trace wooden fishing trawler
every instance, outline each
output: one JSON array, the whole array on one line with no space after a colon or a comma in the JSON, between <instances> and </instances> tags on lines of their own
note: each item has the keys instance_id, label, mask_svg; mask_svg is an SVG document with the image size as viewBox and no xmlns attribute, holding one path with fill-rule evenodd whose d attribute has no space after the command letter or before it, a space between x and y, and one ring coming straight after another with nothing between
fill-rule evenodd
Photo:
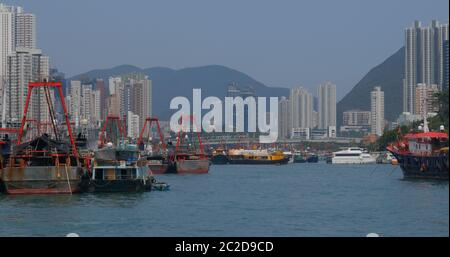
<instances>
[{"instance_id":1,"label":"wooden fishing trawler","mask_svg":"<svg viewBox=\"0 0 450 257\"><path fill-rule=\"evenodd\" d=\"M430 132L425 118L423 131L414 133L410 133L403 136L399 131L399 139L394 143L388 146L387 150L393 154L397 160L403 172L405 178L413 178L436 179L449 180L448 134L446 132ZM442 131L445 129L441 126Z\"/></svg>"},{"instance_id":2,"label":"wooden fishing trawler","mask_svg":"<svg viewBox=\"0 0 450 257\"><path fill-rule=\"evenodd\" d=\"M3 160L0 175L3 190L9 194L59 194L63 193L70 194L80 191L79 184L85 172L75 144L60 82L30 82L28 86L28 93L25 105L23 117L17 139L17 145L13 146L11 152L7 158ZM26 127L32 120L27 119L28 108L29 108L31 95L36 88L43 89L46 98L54 136L54 138L45 133L27 142L21 143L24 136ZM66 142L60 138L57 128L54 109L51 100L49 88L55 88L59 94L59 98L64 112L66 126L70 141ZM38 121L38 130L39 131L40 126Z\"/></svg>"},{"instance_id":3,"label":"wooden fishing trawler","mask_svg":"<svg viewBox=\"0 0 450 257\"><path fill-rule=\"evenodd\" d=\"M83 181L82 186L83 190L89 192L131 192L150 191L155 180L150 170L147 165L147 160L141 157L140 152L136 146L127 142L121 122L119 117L113 116L108 116L99 137L99 149L95 151L92 165L92 169L88 180ZM112 125L116 124L116 127L108 127L110 120ZM118 133L120 136L112 136ZM107 133L108 128L111 133ZM108 134L112 138L107 138Z\"/></svg>"},{"instance_id":4,"label":"wooden fishing trawler","mask_svg":"<svg viewBox=\"0 0 450 257\"><path fill-rule=\"evenodd\" d=\"M159 121L157 118L150 118L146 118L146 119L140 134L137 144L142 155L147 161L147 165L151 170L153 174L162 174L167 173L171 164L170 160L168 155L167 146L165 142L163 133L162 133ZM160 140L158 144L152 144L152 137L150 136L153 122L156 125ZM144 141L144 133L148 127L148 134Z\"/></svg>"},{"instance_id":5,"label":"wooden fishing trawler","mask_svg":"<svg viewBox=\"0 0 450 257\"><path fill-rule=\"evenodd\" d=\"M197 135L189 137L188 133L182 130L180 130L177 137L177 141L173 155L171 157L171 164L169 167L169 172L183 173L202 174L209 172L210 162L207 156L204 151L204 147L199 132L192 132ZM195 125L195 121L192 115L181 117L181 124L189 120L191 124ZM196 130L200 131L201 129Z\"/></svg>"},{"instance_id":6,"label":"wooden fishing trawler","mask_svg":"<svg viewBox=\"0 0 450 257\"><path fill-rule=\"evenodd\" d=\"M114 147L112 143L108 143L105 147L95 152L93 161L93 165L89 180L86 183L82 185L84 191L91 192L134 192L149 191L152 189L152 185L155 181L150 170L147 165L146 159L140 157L139 152L136 146L124 143Z\"/></svg>"}]
</instances>

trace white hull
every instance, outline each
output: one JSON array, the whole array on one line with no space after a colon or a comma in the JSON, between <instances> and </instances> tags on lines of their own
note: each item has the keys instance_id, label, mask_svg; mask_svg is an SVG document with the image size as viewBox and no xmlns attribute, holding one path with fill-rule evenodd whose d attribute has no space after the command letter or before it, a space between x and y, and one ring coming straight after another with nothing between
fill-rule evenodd
<instances>
[{"instance_id":1,"label":"white hull","mask_svg":"<svg viewBox=\"0 0 450 257\"><path fill-rule=\"evenodd\" d=\"M333 158L332 156L331 163L334 164L375 164L376 162L376 158L372 156L368 153L363 151L363 149L357 148L348 148L348 149L340 151L333 153Z\"/></svg>"},{"instance_id":2,"label":"white hull","mask_svg":"<svg viewBox=\"0 0 450 257\"><path fill-rule=\"evenodd\" d=\"M376 163L376 159L374 158L339 158L333 157L332 160L332 164L374 164Z\"/></svg>"}]
</instances>

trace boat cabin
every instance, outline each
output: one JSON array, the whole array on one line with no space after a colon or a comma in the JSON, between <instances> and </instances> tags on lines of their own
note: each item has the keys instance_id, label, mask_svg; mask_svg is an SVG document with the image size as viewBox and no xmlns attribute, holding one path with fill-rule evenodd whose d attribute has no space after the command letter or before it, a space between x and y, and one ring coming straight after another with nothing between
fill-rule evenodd
<instances>
[{"instance_id":1,"label":"boat cabin","mask_svg":"<svg viewBox=\"0 0 450 257\"><path fill-rule=\"evenodd\" d=\"M408 142L408 147L410 152L415 155L427 156L440 151L443 147L448 147L448 136L446 133L438 132L424 132L426 133L409 134L405 136Z\"/></svg>"},{"instance_id":2,"label":"boat cabin","mask_svg":"<svg viewBox=\"0 0 450 257\"><path fill-rule=\"evenodd\" d=\"M92 180L100 181L104 180L108 181L119 180L129 180L144 179L150 176L148 167L142 166L144 167L124 166L98 166L93 168L92 176Z\"/></svg>"}]
</instances>

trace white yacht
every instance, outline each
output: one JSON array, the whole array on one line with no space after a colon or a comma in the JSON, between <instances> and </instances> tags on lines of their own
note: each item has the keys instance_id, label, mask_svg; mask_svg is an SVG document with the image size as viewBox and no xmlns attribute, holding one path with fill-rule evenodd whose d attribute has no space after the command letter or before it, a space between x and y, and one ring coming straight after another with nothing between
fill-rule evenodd
<instances>
[{"instance_id":1,"label":"white yacht","mask_svg":"<svg viewBox=\"0 0 450 257\"><path fill-rule=\"evenodd\" d=\"M360 148L356 148L352 147L347 149L336 152L333 153L333 156L331 162L333 164L371 164L376 163L376 158L372 156L366 151Z\"/></svg>"}]
</instances>

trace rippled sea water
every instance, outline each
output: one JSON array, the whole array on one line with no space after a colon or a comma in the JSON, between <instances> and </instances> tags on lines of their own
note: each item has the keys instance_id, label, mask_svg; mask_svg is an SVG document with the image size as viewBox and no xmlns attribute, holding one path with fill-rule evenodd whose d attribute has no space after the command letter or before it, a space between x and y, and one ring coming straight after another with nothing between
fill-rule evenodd
<instances>
[{"instance_id":1,"label":"rippled sea water","mask_svg":"<svg viewBox=\"0 0 450 257\"><path fill-rule=\"evenodd\" d=\"M62 195L50 196L18 196L0 195L0 236L64 236L69 233L76 233L82 236L365 236L369 233L376 233L382 236L449 236L449 182L404 180L400 169L389 165L334 165L318 163L314 164L292 164L277 166L260 166L220 165L212 166L209 175L159 175L157 179L171 184L171 191L138 193Z\"/></svg>"}]
</instances>

